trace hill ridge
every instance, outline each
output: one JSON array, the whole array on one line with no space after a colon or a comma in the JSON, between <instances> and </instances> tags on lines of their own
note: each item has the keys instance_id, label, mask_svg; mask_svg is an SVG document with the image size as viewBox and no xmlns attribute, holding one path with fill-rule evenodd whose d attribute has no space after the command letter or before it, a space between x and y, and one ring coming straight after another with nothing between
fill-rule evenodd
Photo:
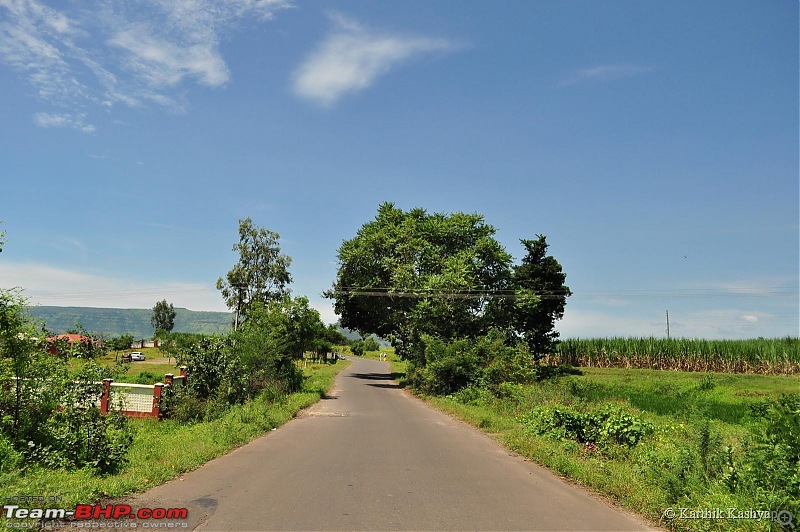
<instances>
[{"instance_id":1,"label":"hill ridge","mask_svg":"<svg viewBox=\"0 0 800 532\"><path fill-rule=\"evenodd\" d=\"M154 331L150 323L153 309L129 309L89 307L32 306L27 308L27 313L36 320L42 322L48 331L57 334L63 333L79 324L90 333L106 337L130 334L137 338L152 338ZM227 312L207 311L194 311L183 308L176 307L175 327L172 332L180 332L212 334L229 332L233 314Z\"/></svg>"}]
</instances>

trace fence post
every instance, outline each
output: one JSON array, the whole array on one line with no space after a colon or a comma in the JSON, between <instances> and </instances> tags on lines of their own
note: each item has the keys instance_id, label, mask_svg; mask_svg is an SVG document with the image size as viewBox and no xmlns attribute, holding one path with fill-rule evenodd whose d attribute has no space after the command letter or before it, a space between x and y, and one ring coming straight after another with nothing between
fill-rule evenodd
<instances>
[{"instance_id":1,"label":"fence post","mask_svg":"<svg viewBox=\"0 0 800 532\"><path fill-rule=\"evenodd\" d=\"M107 378L103 380L103 392L101 398L100 404L101 414L107 414L109 410L110 388L111 383L113 379Z\"/></svg>"},{"instance_id":2,"label":"fence post","mask_svg":"<svg viewBox=\"0 0 800 532\"><path fill-rule=\"evenodd\" d=\"M187 366L181 366L180 369L180 375L186 379L187 377Z\"/></svg>"},{"instance_id":3,"label":"fence post","mask_svg":"<svg viewBox=\"0 0 800 532\"><path fill-rule=\"evenodd\" d=\"M174 378L174 374L168 373L169 374L165 374L165 377L164 384L168 385L172 385L173 383Z\"/></svg>"},{"instance_id":4,"label":"fence post","mask_svg":"<svg viewBox=\"0 0 800 532\"><path fill-rule=\"evenodd\" d=\"M160 417L160 400L162 395L163 383L156 383L154 389L153 406L152 410L151 415L157 419Z\"/></svg>"}]
</instances>

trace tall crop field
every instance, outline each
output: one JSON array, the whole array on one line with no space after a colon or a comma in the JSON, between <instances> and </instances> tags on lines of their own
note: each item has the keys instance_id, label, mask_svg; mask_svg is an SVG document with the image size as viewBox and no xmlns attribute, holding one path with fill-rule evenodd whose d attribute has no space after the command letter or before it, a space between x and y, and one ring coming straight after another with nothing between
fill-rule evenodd
<instances>
[{"instance_id":1,"label":"tall crop field","mask_svg":"<svg viewBox=\"0 0 800 532\"><path fill-rule=\"evenodd\" d=\"M640 368L741 373L781 374L788 375L800 373L800 338L790 337L773 339L721 340L681 339L661 339L651 338L622 338L566 339L559 344L557 353L549 358L548 362L586 367Z\"/></svg>"}]
</instances>

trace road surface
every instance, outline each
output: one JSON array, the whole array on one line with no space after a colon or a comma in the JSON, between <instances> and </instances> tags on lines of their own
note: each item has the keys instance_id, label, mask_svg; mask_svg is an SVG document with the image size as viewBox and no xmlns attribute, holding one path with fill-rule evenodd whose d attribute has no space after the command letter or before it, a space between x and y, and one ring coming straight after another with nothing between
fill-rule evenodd
<instances>
[{"instance_id":1,"label":"road surface","mask_svg":"<svg viewBox=\"0 0 800 532\"><path fill-rule=\"evenodd\" d=\"M284 426L204 466L128 501L135 508L188 508L188 519L178 524L201 530L647 530L648 526L638 518L617 509L556 477L546 470L509 453L483 433L432 408L402 390L390 377L388 363L354 358L352 365L339 374L330 395Z\"/></svg>"}]
</instances>

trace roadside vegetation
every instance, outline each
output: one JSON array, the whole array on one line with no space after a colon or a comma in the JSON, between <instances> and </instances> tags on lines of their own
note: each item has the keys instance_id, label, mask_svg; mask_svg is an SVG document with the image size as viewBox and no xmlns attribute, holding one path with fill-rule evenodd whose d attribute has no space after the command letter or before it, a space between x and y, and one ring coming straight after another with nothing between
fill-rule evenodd
<instances>
[{"instance_id":1,"label":"roadside vegetation","mask_svg":"<svg viewBox=\"0 0 800 532\"><path fill-rule=\"evenodd\" d=\"M545 236L521 240L525 254L517 264L494 238L495 231L479 214L430 214L421 208L405 212L386 202L379 207L376 218L364 224L352 239L344 241L338 252L340 266L333 289L329 291L342 325L365 336L374 333L392 343L393 376L428 401L490 433L513 450L610 497L666 527L679 530L778 529L789 514L783 513L783 521L719 518L680 519L680 508L699 511L712 508L783 512L800 516L800 405L798 339L726 341L631 339L561 340L553 325L562 317L570 290L560 264L549 254ZM378 351L368 350L364 356L379 357Z\"/></svg>"},{"instance_id":2,"label":"roadside vegetation","mask_svg":"<svg viewBox=\"0 0 800 532\"><path fill-rule=\"evenodd\" d=\"M131 352L131 334L100 340L77 324L72 337L53 338L43 325L30 319L21 290L0 290L0 500L23 495L43 496L50 503L62 506L116 497L132 491L142 491L197 466L291 419L299 410L317 401L330 388L334 376L345 364L325 356L337 344L348 342L335 327L326 327L305 297L291 297L285 285L292 279L286 270L290 260L279 253L276 234L255 227L249 219L240 222L240 242L233 248L240 251L240 261L226 277L232 284L219 283L227 302L235 306L235 329L225 336L172 333L176 311L165 299L153 306L151 323L161 348L135 349L145 353L145 362L124 362L124 355ZM189 376L185 386L165 386L160 403L161 420L133 420L114 410L101 413L102 379L148 384L163 380L164 372L178 373L178 366L186 366Z\"/></svg>"},{"instance_id":3,"label":"roadside vegetation","mask_svg":"<svg viewBox=\"0 0 800 532\"><path fill-rule=\"evenodd\" d=\"M727 515L728 508L800 513L800 384L795 376L787 376L615 368L578 368L562 366L544 378L526 383L473 384L447 394L434 394L410 386L411 390L431 404L483 430L510 449L645 516L654 523L672 530L782 530L781 524L767 519L669 519L669 510L722 508ZM387 353L394 379L407 386L408 364L390 349L365 353L365 358L379 359L379 352Z\"/></svg>"},{"instance_id":4,"label":"roadside vegetation","mask_svg":"<svg viewBox=\"0 0 800 532\"><path fill-rule=\"evenodd\" d=\"M318 401L329 389L336 374L349 363L345 361L334 364L315 364L305 367L302 387L293 393L278 396L265 391L248 402L227 408L214 419L202 422L187 423L176 419L155 420L149 419L129 420L129 426L132 442L128 450L126 464L113 474L98 475L92 467L50 469L42 464L31 464L21 469L4 469L0 474L0 500L19 495L43 495L51 506L68 507L143 491L200 466L206 462L250 441L293 418L302 409Z\"/></svg>"}]
</instances>

